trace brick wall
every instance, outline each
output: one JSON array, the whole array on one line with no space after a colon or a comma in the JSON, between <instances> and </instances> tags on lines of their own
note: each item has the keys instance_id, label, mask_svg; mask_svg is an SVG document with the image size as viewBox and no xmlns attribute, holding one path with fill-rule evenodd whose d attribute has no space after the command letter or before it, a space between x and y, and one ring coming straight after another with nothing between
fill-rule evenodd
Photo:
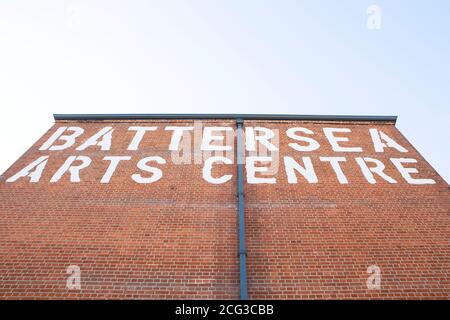
<instances>
[{"instance_id":1,"label":"brick wall","mask_svg":"<svg viewBox=\"0 0 450 320\"><path fill-rule=\"evenodd\" d=\"M239 274L236 191L236 165L214 164L212 172L213 177L232 175L231 180L221 184L209 184L202 176L203 162L175 165L169 147L172 132L163 130L167 126L198 126L194 121L182 120L117 121L58 122L9 169L0 178L0 298L148 298L237 299L239 295ZM449 186L431 167L391 123L295 121L245 121L245 127L264 127L277 131L279 152L269 155L280 160L274 184L245 184L246 221L248 256L248 285L250 299L381 298L449 298L450 288L449 212L450 208ZM310 184L298 173L298 183L289 183L283 161L286 155L298 160L305 156L310 157L319 182ZM71 147L60 151L38 150L61 126L83 128L84 132ZM158 156L166 159L166 164L152 164L162 170L163 178L153 183L139 184L130 177L134 174L152 175L138 170L136 163L147 156ZM311 136L320 143L320 149L309 152L299 152L288 146L294 141L286 135L286 130L293 127L306 127L315 133ZM355 160L356 156L376 158L386 165L385 173L398 182L392 185L375 174L376 184L369 183ZM88 156L93 162L80 172L80 182L71 182L68 172L52 184L51 179L67 158L75 155ZM418 168L417 177L433 179L435 184L414 185L407 182L393 164L390 158L415 158L418 163L407 165ZM323 132L323 127L350 128L352 132L338 135L349 137L350 142L341 142L341 146L361 146L364 152L334 152ZM114 128L110 150L101 150L100 146L92 146L80 152L74 149L107 125ZM39 157L49 155L48 160L38 182L31 182L28 176L12 182L6 181ZM370 127L381 130L409 151L404 154L392 147L376 153L369 131ZM126 150L135 135L130 126L158 126L156 131L146 133L136 151ZM100 182L110 162L102 160L106 156L131 156L130 160L120 162L109 183ZM331 166L319 157L347 157L341 167L349 183L340 184ZM67 267L77 265L81 271L81 290L67 289ZM373 290L367 288L367 268L374 265L381 271L381 288ZM202 122L202 126L236 127L234 121L210 120ZM193 159L201 153L193 144L191 154Z\"/></svg>"}]
</instances>

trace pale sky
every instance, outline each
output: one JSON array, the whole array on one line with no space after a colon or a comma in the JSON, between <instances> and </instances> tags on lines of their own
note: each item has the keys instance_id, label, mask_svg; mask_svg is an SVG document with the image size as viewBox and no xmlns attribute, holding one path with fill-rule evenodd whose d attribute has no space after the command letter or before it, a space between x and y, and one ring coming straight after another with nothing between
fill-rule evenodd
<instances>
[{"instance_id":1,"label":"pale sky","mask_svg":"<svg viewBox=\"0 0 450 320\"><path fill-rule=\"evenodd\" d=\"M450 182L450 18L450 2L446 0L416 1L313 0L309 1L216 0L82 1L44 1L2 0L0 4L0 131L0 173L4 171L26 151L53 123L52 113L266 113L323 114L397 115L399 129L446 180ZM379 22L380 29L369 29L367 7L375 4L381 11Z\"/></svg>"}]
</instances>

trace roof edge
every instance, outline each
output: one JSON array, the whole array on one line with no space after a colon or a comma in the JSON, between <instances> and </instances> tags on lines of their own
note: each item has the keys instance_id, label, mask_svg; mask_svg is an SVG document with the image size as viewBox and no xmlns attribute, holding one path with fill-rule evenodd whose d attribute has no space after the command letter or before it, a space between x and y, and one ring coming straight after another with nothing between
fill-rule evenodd
<instances>
[{"instance_id":1,"label":"roof edge","mask_svg":"<svg viewBox=\"0 0 450 320\"><path fill-rule=\"evenodd\" d=\"M134 120L157 119L200 119L232 119L255 120L304 120L339 121L391 122L395 124L398 116L379 116L357 115L307 115L285 114L53 114L55 121L60 120L76 120L80 121L93 120Z\"/></svg>"}]
</instances>

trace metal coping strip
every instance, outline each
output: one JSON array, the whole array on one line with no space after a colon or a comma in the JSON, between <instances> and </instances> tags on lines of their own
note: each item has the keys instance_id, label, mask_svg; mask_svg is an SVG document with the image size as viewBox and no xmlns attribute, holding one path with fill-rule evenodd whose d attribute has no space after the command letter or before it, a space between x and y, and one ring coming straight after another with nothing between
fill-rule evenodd
<instances>
[{"instance_id":1,"label":"metal coping strip","mask_svg":"<svg viewBox=\"0 0 450 320\"><path fill-rule=\"evenodd\" d=\"M54 120L72 120L76 121L91 120L135 120L158 119L176 120L177 119L183 120L202 119L225 119L260 120L288 120L335 121L388 122L396 123L397 116L378 116L356 115L306 115L284 114L54 114Z\"/></svg>"}]
</instances>

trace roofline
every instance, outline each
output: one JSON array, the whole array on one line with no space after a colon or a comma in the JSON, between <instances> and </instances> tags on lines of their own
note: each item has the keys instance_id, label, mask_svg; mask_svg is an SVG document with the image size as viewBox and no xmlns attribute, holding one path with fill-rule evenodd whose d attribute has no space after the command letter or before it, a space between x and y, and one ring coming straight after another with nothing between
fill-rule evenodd
<instances>
[{"instance_id":1,"label":"roofline","mask_svg":"<svg viewBox=\"0 0 450 320\"><path fill-rule=\"evenodd\" d=\"M135 120L158 119L187 119L191 120L199 119L232 119L255 120L307 120L330 121L354 121L377 122L391 122L395 124L398 116L378 116L356 115L306 115L284 114L53 114L55 120L77 120L81 121L86 120Z\"/></svg>"}]
</instances>

